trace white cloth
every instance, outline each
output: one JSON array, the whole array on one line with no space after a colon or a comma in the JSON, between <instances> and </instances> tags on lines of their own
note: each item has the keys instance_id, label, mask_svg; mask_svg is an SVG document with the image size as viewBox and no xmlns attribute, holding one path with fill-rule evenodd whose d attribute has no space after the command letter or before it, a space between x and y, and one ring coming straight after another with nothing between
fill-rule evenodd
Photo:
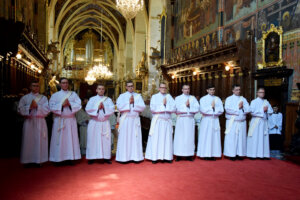
<instances>
[{"instance_id":1,"label":"white cloth","mask_svg":"<svg viewBox=\"0 0 300 200\"><path fill-rule=\"evenodd\" d=\"M278 112L280 113L275 113L271 114L268 116L268 120L269 134L277 134L281 135L282 127L282 113ZM274 127L277 126L277 128Z\"/></svg>"},{"instance_id":2,"label":"white cloth","mask_svg":"<svg viewBox=\"0 0 300 200\"><path fill-rule=\"evenodd\" d=\"M24 164L29 163L42 163L48 161L48 134L47 125L45 119L49 112L50 112L47 98L43 95L37 103L38 107L36 109L30 110L30 106L32 102L39 94L29 93L21 98L18 106L18 110L21 115L25 117L25 120L23 126L22 144L21 151L21 157L20 161Z\"/></svg>"},{"instance_id":3,"label":"white cloth","mask_svg":"<svg viewBox=\"0 0 300 200\"><path fill-rule=\"evenodd\" d=\"M91 98L88 102L86 108L86 112L92 117L88 125L87 142L87 146L86 159L111 159L111 128L109 118L114 112L114 105L111 99L107 97L97 95ZM99 103L103 98L107 98L103 103L105 109L98 110Z\"/></svg>"},{"instance_id":4,"label":"white cloth","mask_svg":"<svg viewBox=\"0 0 300 200\"><path fill-rule=\"evenodd\" d=\"M179 156L194 156L195 152L195 121L194 117L195 113L199 112L199 104L197 100L194 96L183 94L175 98L177 118L175 130L174 141L174 155ZM191 106L187 108L186 103L188 99Z\"/></svg>"},{"instance_id":5,"label":"white cloth","mask_svg":"<svg viewBox=\"0 0 300 200\"><path fill-rule=\"evenodd\" d=\"M269 158L270 156L269 138L268 131L268 125L267 120L268 114L274 113L273 112L273 110L271 106L267 100L266 101L266 106L268 106L268 110L266 114L263 109L264 99L262 99L258 97L252 101L250 105L250 109L252 117L249 128L250 127L255 123L256 118L259 118L259 120L253 131L253 135L251 136L250 137L248 133L247 142L247 157L257 158L256 157L262 158L264 157Z\"/></svg>"},{"instance_id":6,"label":"white cloth","mask_svg":"<svg viewBox=\"0 0 300 200\"><path fill-rule=\"evenodd\" d=\"M121 118L120 116L119 133L117 145L116 161L123 162L132 161L130 160L137 161L141 161L144 159L143 155L142 140L140 120L139 113L145 109L145 104L140 94L135 93L125 92L118 97L117 102L117 108L122 114ZM129 104L129 100L133 94L134 98L134 104Z\"/></svg>"},{"instance_id":7,"label":"white cloth","mask_svg":"<svg viewBox=\"0 0 300 200\"><path fill-rule=\"evenodd\" d=\"M227 98L225 102L226 118L226 128L229 132L225 134L224 147L224 155L230 157L242 156L246 156L246 152L247 150L246 146L247 142L247 134L246 119L246 115L250 112L250 108L249 104L245 98L240 96L232 95ZM243 104L243 108L239 110L239 105L242 100Z\"/></svg>"},{"instance_id":8,"label":"white cloth","mask_svg":"<svg viewBox=\"0 0 300 200\"><path fill-rule=\"evenodd\" d=\"M224 112L223 105L223 104L220 98L215 96L212 96L208 94L200 99L200 111L202 114L202 118L200 126L200 132L198 140L197 155L197 156L202 157L221 157L221 146L220 129L219 116ZM213 110L212 105L211 107L213 101L215 101L215 110Z\"/></svg>"},{"instance_id":9,"label":"white cloth","mask_svg":"<svg viewBox=\"0 0 300 200\"><path fill-rule=\"evenodd\" d=\"M79 130L80 140L79 139L80 144L81 154L86 154L87 140L87 130L88 122L86 122L90 120L90 118L88 114L87 114L85 110L81 109L76 113L76 119L79 126Z\"/></svg>"},{"instance_id":10,"label":"white cloth","mask_svg":"<svg viewBox=\"0 0 300 200\"><path fill-rule=\"evenodd\" d=\"M169 95L164 95L160 93L156 93L158 94L153 95L150 102L150 106L153 117L151 123L151 129L153 129L153 135L149 134L147 144L145 158L153 161L160 160L173 160L173 130L171 117L171 113L175 112L175 103L173 98ZM166 98L167 100L166 106L163 105L163 99Z\"/></svg>"},{"instance_id":11,"label":"white cloth","mask_svg":"<svg viewBox=\"0 0 300 200\"><path fill-rule=\"evenodd\" d=\"M54 118L52 132L50 147L50 156L49 160L55 162L60 162L66 160L75 160L81 158L79 142L78 135L77 124L75 116L75 113L81 109L81 101L77 94L74 92L67 98L70 104L71 109L68 107L63 107L62 104L63 104L62 99L64 99L69 92L69 91L60 90L60 91L53 94L50 99L49 103L50 109L54 114Z\"/></svg>"}]
</instances>

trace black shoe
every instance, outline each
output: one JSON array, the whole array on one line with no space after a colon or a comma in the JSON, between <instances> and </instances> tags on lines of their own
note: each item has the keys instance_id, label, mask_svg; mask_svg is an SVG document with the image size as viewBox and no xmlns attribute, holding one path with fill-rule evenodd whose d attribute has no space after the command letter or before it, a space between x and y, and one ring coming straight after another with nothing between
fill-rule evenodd
<instances>
[{"instance_id":1,"label":"black shoe","mask_svg":"<svg viewBox=\"0 0 300 200\"><path fill-rule=\"evenodd\" d=\"M177 156L175 161L177 162L181 160L181 157Z\"/></svg>"},{"instance_id":2,"label":"black shoe","mask_svg":"<svg viewBox=\"0 0 300 200\"><path fill-rule=\"evenodd\" d=\"M90 165L94 163L94 160L88 160L88 164Z\"/></svg>"},{"instance_id":3,"label":"black shoe","mask_svg":"<svg viewBox=\"0 0 300 200\"><path fill-rule=\"evenodd\" d=\"M244 158L239 156L236 156L237 160L244 160Z\"/></svg>"},{"instance_id":4,"label":"black shoe","mask_svg":"<svg viewBox=\"0 0 300 200\"><path fill-rule=\"evenodd\" d=\"M159 162L157 161L152 161L152 164L157 164Z\"/></svg>"},{"instance_id":5,"label":"black shoe","mask_svg":"<svg viewBox=\"0 0 300 200\"><path fill-rule=\"evenodd\" d=\"M193 157L191 156L186 159L189 161L194 161Z\"/></svg>"},{"instance_id":6,"label":"black shoe","mask_svg":"<svg viewBox=\"0 0 300 200\"><path fill-rule=\"evenodd\" d=\"M172 160L164 160L164 162L168 163L172 163L174 161Z\"/></svg>"},{"instance_id":7,"label":"black shoe","mask_svg":"<svg viewBox=\"0 0 300 200\"><path fill-rule=\"evenodd\" d=\"M252 160L256 160L256 158L249 157L251 158L248 159Z\"/></svg>"},{"instance_id":8,"label":"black shoe","mask_svg":"<svg viewBox=\"0 0 300 200\"><path fill-rule=\"evenodd\" d=\"M211 157L210 160L212 161L216 161L216 158L215 157Z\"/></svg>"},{"instance_id":9,"label":"black shoe","mask_svg":"<svg viewBox=\"0 0 300 200\"><path fill-rule=\"evenodd\" d=\"M235 157L230 157L231 162L232 161L236 161L237 158Z\"/></svg>"},{"instance_id":10,"label":"black shoe","mask_svg":"<svg viewBox=\"0 0 300 200\"><path fill-rule=\"evenodd\" d=\"M263 160L272 160L270 158L264 157Z\"/></svg>"},{"instance_id":11,"label":"black shoe","mask_svg":"<svg viewBox=\"0 0 300 200\"><path fill-rule=\"evenodd\" d=\"M66 163L67 165L74 166L76 164L71 160L67 160Z\"/></svg>"},{"instance_id":12,"label":"black shoe","mask_svg":"<svg viewBox=\"0 0 300 200\"><path fill-rule=\"evenodd\" d=\"M63 166L63 162L54 162L54 166L59 167L59 166Z\"/></svg>"},{"instance_id":13,"label":"black shoe","mask_svg":"<svg viewBox=\"0 0 300 200\"><path fill-rule=\"evenodd\" d=\"M104 159L104 163L111 164L112 164L111 160L109 159Z\"/></svg>"}]
</instances>

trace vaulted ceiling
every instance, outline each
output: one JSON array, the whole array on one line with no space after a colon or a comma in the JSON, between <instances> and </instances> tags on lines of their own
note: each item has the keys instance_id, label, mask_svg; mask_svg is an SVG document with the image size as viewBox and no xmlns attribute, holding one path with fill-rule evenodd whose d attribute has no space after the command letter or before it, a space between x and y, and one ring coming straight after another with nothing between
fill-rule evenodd
<instances>
[{"instance_id":1,"label":"vaulted ceiling","mask_svg":"<svg viewBox=\"0 0 300 200\"><path fill-rule=\"evenodd\" d=\"M48 0L49 4L50 12L54 12L54 32L59 42L61 42L63 49L70 38L75 38L77 34L81 33L83 31L88 29L92 29L103 35L102 36L111 42L114 46L118 46L119 40L120 37L125 38L126 28L126 20L120 13L116 8L115 0L52 0Z\"/></svg>"}]
</instances>

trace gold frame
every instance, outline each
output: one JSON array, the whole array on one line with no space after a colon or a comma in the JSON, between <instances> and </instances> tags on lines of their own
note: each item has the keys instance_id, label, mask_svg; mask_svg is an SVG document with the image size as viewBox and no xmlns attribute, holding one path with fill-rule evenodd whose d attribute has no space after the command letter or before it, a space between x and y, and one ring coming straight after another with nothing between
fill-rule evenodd
<instances>
[{"instance_id":1,"label":"gold frame","mask_svg":"<svg viewBox=\"0 0 300 200\"><path fill-rule=\"evenodd\" d=\"M263 31L262 42L262 63L258 63L258 69L262 69L267 67L278 66L283 66L282 51L282 39L283 33L282 26L277 27L276 28L274 24L271 24L271 26L269 30L267 32ZM265 60L265 41L269 34L271 33L274 32L278 34L280 39L279 50L279 58L278 62L270 62L266 63Z\"/></svg>"}]
</instances>

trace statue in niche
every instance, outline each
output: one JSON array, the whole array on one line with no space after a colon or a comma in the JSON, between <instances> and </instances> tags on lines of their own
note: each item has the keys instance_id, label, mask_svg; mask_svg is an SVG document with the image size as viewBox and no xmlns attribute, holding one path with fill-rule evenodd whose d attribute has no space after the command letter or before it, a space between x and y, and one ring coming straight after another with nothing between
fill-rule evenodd
<instances>
[{"instance_id":1,"label":"statue in niche","mask_svg":"<svg viewBox=\"0 0 300 200\"><path fill-rule=\"evenodd\" d=\"M59 83L60 82L56 80L56 75L53 75L52 79L50 80L48 84L50 88L50 93L51 95L55 93L56 91L57 93L57 86Z\"/></svg>"},{"instance_id":2,"label":"statue in niche","mask_svg":"<svg viewBox=\"0 0 300 200\"><path fill-rule=\"evenodd\" d=\"M138 77L142 79L143 79L148 72L146 60L146 53L144 52L142 52L142 56L141 59L138 64L136 68L136 77Z\"/></svg>"},{"instance_id":3,"label":"statue in niche","mask_svg":"<svg viewBox=\"0 0 300 200\"><path fill-rule=\"evenodd\" d=\"M58 42L53 42L51 39L51 42L48 46L47 54L52 54L52 59L55 60L57 59L57 56L60 51L56 49L58 48L57 47L56 45L60 43Z\"/></svg>"}]
</instances>

